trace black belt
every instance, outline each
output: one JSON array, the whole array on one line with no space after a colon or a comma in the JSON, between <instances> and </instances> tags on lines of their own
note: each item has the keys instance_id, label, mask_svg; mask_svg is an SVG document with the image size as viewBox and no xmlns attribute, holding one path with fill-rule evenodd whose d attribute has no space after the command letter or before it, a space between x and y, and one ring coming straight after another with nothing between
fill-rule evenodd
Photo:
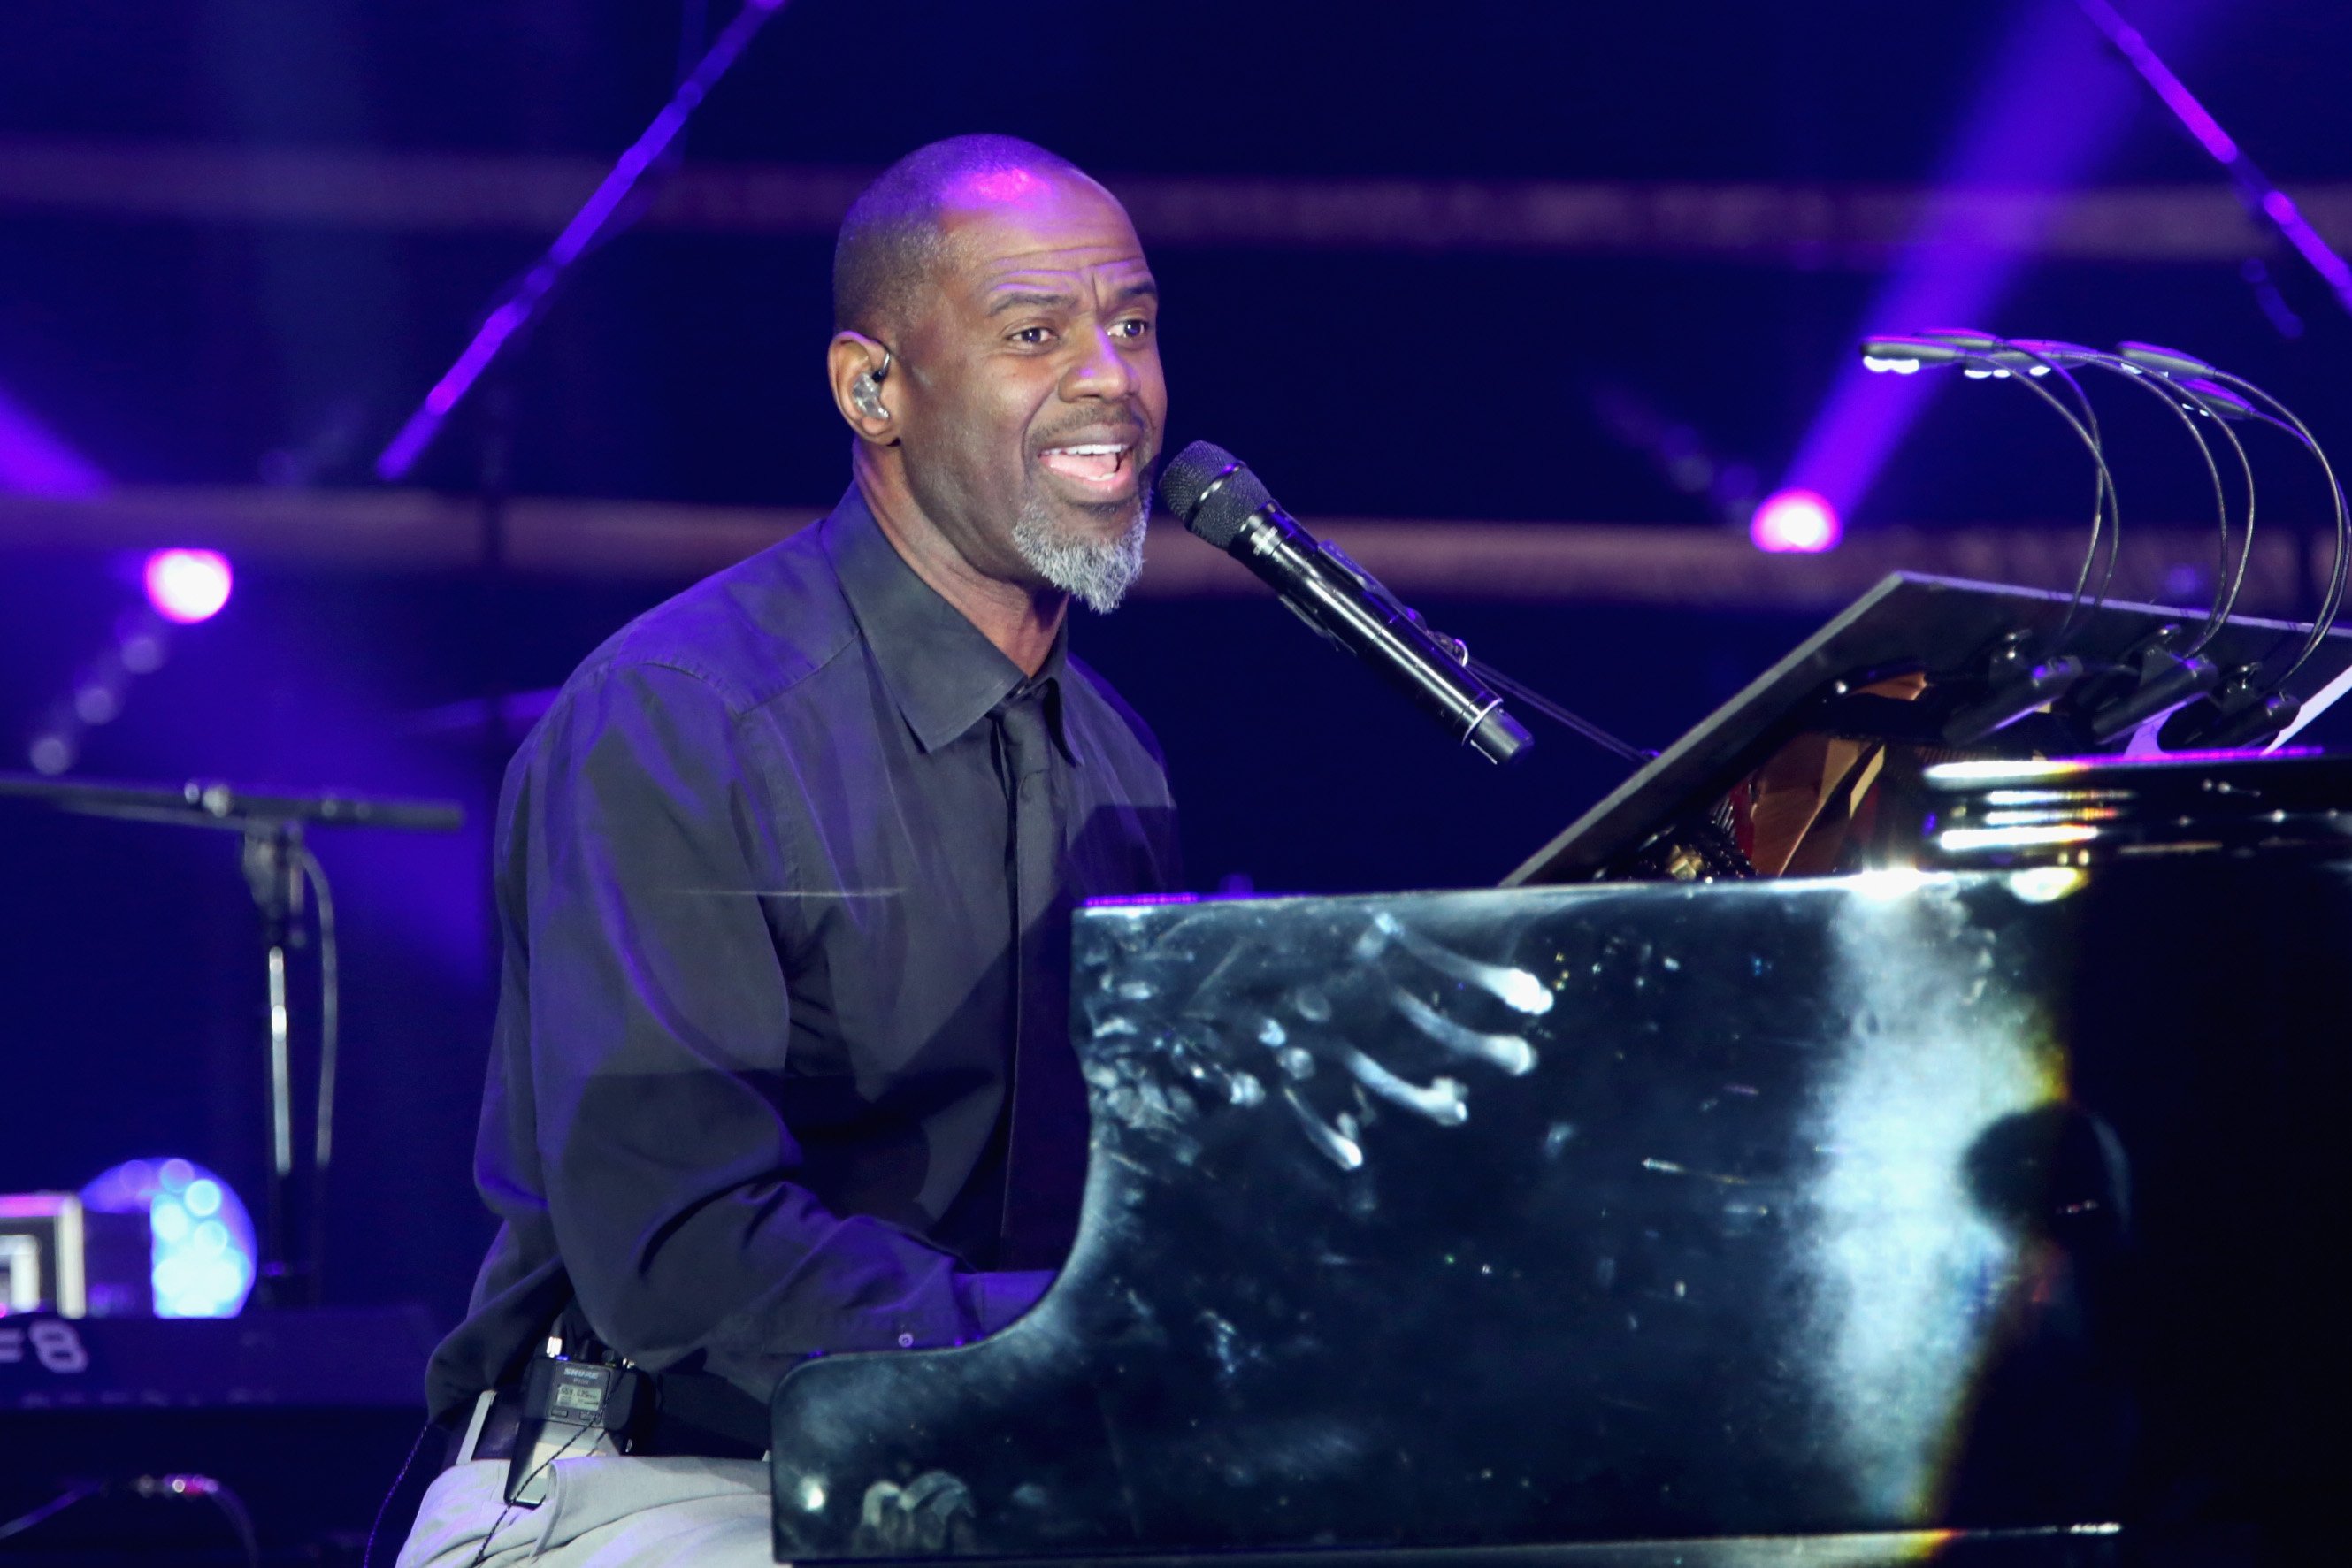
<instances>
[{"instance_id":1,"label":"black belt","mask_svg":"<svg viewBox=\"0 0 2352 1568\"><path fill-rule=\"evenodd\" d=\"M673 1373L651 1377L656 1392L656 1415L641 1432L635 1433L626 1451L635 1456L692 1456L730 1458L761 1458L768 1448L766 1409L758 1401L721 1377L707 1373ZM517 1383L492 1389L470 1457L474 1460L509 1460L513 1453L525 1406L524 1385ZM444 1469L457 1462L471 1419L452 1434Z\"/></svg>"}]
</instances>

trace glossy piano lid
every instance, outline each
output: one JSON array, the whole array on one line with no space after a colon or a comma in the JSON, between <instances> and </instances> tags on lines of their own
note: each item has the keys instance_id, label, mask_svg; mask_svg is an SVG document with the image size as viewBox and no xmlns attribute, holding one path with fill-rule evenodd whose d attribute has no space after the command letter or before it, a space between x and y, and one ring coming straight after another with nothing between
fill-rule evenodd
<instances>
[{"instance_id":1,"label":"glossy piano lid","mask_svg":"<svg viewBox=\"0 0 2352 1568\"><path fill-rule=\"evenodd\" d=\"M2268 753L2251 750L1961 761L1925 768L1921 781L1937 800L1936 817L1925 847L1929 862L1952 869L2100 863L2129 857L2263 853L2341 857L2352 852L2352 757L2326 755L2315 749L2288 748Z\"/></svg>"},{"instance_id":2,"label":"glossy piano lid","mask_svg":"<svg viewBox=\"0 0 2352 1568\"><path fill-rule=\"evenodd\" d=\"M1898 674L1924 670L1941 691L1966 692L1949 677L1969 675L2005 634L2027 632L2030 646L2047 653L2067 612L2069 594L1920 574L1891 574L1654 758L1507 876L1505 886L1577 883L1610 873L1653 836L1708 808L1749 770L1847 692ZM2200 622L2203 612L2112 600L2086 612L2065 651L2093 662L2118 659L2166 624ZM2295 725L2306 726L2342 695L2352 674L2352 630L2330 632L2297 675L2293 689L2304 705ZM2263 662L2297 627L2286 622L2233 615L2201 651L2225 668ZM1905 705L1898 727L1935 734L1951 706L1932 693L1923 703ZM1836 726L1843 735L1877 733L1851 713Z\"/></svg>"},{"instance_id":3,"label":"glossy piano lid","mask_svg":"<svg viewBox=\"0 0 2352 1568\"><path fill-rule=\"evenodd\" d=\"M2330 981L2212 915L2261 906L2338 942L2352 934L2352 893L2341 866L2221 864L2163 875L1909 874L1791 883L1214 902L1087 910L1078 920L1075 1028L1096 1124L1084 1223L1067 1270L1028 1318L961 1349L828 1357L798 1369L777 1392L773 1454L778 1552L791 1560L1486 1549L1770 1535L1777 1562L1884 1561L1885 1531L1966 1530L1979 1545L2053 1550L2192 1482L2222 1498L2303 1471L2284 1434L2327 1407L2347 1358L2326 1301L2294 1288L2298 1249L2261 1243L2352 1195L2318 1128L2351 1086ZM2284 1346L2327 1363L2315 1381L2279 1375ZM2265 1404L2217 1415L2230 1390L2260 1386ZM1791 1542L1844 1536L1860 1556Z\"/></svg>"}]
</instances>

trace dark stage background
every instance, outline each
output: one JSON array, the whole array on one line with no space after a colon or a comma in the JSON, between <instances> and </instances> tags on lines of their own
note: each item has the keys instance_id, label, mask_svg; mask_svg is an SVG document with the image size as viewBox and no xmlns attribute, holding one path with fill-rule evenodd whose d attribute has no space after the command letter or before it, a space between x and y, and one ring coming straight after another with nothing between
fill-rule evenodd
<instances>
[{"instance_id":1,"label":"dark stage background","mask_svg":"<svg viewBox=\"0 0 2352 1568\"><path fill-rule=\"evenodd\" d=\"M1740 540L1747 508L1811 451L1882 451L1846 489L1849 549L1898 527L2074 528L2082 479L2023 401L1953 389L1872 449L1869 433L1822 435L1859 330L1944 324L1948 312L2017 334L2177 341L2263 381L2320 431L2352 430L2352 331L2326 292L2237 213L2213 164L2064 2L1333 7L1283 0L1046 10L799 0L760 39L691 128L687 169L871 170L929 138L982 128L1034 138L1112 180L1341 193L1340 213L1554 183L1643 201L1674 191L1698 217L1682 226L1479 235L1475 225L1255 236L1241 219L1142 225L1165 295L1171 448L1207 436L1246 455L1310 524L1318 517L1594 524ZM609 161L658 108L689 47L732 8L542 0L18 0L0 17L0 403L114 486L97 497L87 542L61 535L33 479L0 497L0 767L26 753L137 602L140 549L106 497L144 497L139 528L166 533L180 497L193 516L370 486L369 462L569 209L515 193L545 168ZM450 711L556 681L695 570L645 559L625 569L516 570L389 560L320 522L238 556L236 595L123 690L121 715L76 730L71 776L344 789L464 800L466 832L447 838L320 834L342 913L347 1023L326 1296L459 1312L487 1228L467 1168L488 1027L488 802L510 740ZM74 1186L137 1154L212 1165L257 1203L263 1145L253 912L227 836L0 810L0 1191ZM1523 768L1496 773L1428 729L1269 601L1250 596L1145 595L1076 643L1154 723L1171 759L1194 883L1372 890L1490 883L1622 776L1612 760L1546 733ZM516 494L741 507L823 507L845 483L847 443L820 380L831 220L651 221L588 257L531 337L452 423L413 481L463 508L505 406ZM1421 596L1432 618L1538 688L1647 745L1661 745L1792 644L1834 601L1672 580L1605 596L1568 587ZM2251 153L2305 197L2324 229L2352 180L2352 12L2284 0L2126 7ZM1884 193L1889 201L1957 182L2062 201L2141 192L2104 221L2032 232L1988 250L1769 214ZM2116 411L2135 521L2199 526L2199 498L2162 432ZM310 214L238 161L320 154ZM458 200L468 169L522 182Z\"/></svg>"}]
</instances>

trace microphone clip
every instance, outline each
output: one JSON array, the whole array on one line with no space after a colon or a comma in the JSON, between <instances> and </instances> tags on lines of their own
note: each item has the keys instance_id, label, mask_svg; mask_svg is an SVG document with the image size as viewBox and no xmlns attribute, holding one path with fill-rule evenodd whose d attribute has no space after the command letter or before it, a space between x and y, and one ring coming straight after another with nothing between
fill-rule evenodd
<instances>
[{"instance_id":1,"label":"microphone clip","mask_svg":"<svg viewBox=\"0 0 2352 1568\"><path fill-rule=\"evenodd\" d=\"M1986 695L1956 709L1944 722L1941 739L1949 746L1963 747L1979 743L2063 697L2086 673L2081 659L2065 654L2037 662L2031 656L2032 633L2020 630L2003 636L1988 657L1983 674Z\"/></svg>"},{"instance_id":2,"label":"microphone clip","mask_svg":"<svg viewBox=\"0 0 2352 1568\"><path fill-rule=\"evenodd\" d=\"M2094 744L2104 744L2199 698L2220 683L2221 670L2213 661L2192 652L2175 652L2189 633L2180 622L2167 622L2127 653L2113 676L2085 685L2073 706Z\"/></svg>"},{"instance_id":3,"label":"microphone clip","mask_svg":"<svg viewBox=\"0 0 2352 1568\"><path fill-rule=\"evenodd\" d=\"M2264 687L2259 664L2246 664L2234 669L2217 687L2200 698L2180 707L2168 718L2158 734L2159 744L2167 750L2236 749L2270 738L2300 716L2303 703L2290 695Z\"/></svg>"}]
</instances>

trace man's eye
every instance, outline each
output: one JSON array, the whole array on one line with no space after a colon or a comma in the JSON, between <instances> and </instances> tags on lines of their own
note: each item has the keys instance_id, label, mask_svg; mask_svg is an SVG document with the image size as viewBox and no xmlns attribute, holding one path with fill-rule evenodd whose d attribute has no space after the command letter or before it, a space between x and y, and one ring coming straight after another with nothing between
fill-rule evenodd
<instances>
[{"instance_id":1,"label":"man's eye","mask_svg":"<svg viewBox=\"0 0 2352 1568\"><path fill-rule=\"evenodd\" d=\"M1052 337L1052 329L1043 326L1030 326L1018 329L1010 336L1013 341L1028 346L1041 346L1050 341Z\"/></svg>"},{"instance_id":2,"label":"man's eye","mask_svg":"<svg viewBox=\"0 0 2352 1568\"><path fill-rule=\"evenodd\" d=\"M1122 337L1129 340L1140 340L1150 335L1151 328L1150 321L1140 317L1118 322L1115 329Z\"/></svg>"}]
</instances>

